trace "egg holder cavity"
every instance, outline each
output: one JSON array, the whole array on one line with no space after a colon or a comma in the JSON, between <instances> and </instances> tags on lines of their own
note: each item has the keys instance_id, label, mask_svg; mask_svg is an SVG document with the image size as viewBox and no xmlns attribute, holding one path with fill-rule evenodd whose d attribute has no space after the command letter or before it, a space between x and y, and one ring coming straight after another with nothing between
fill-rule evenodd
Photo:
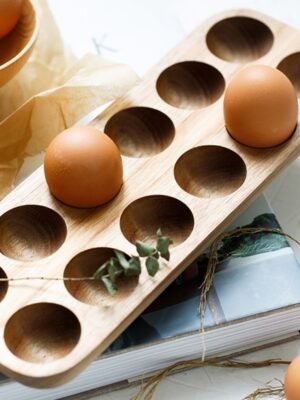
<instances>
[{"instance_id":1,"label":"egg holder cavity","mask_svg":"<svg viewBox=\"0 0 300 400\"><path fill-rule=\"evenodd\" d=\"M153 238L158 227L173 239L170 262L161 264L160 272L152 279L144 270L139 278L121 282L117 295L112 297L94 282L67 282L51 280L18 281L0 284L1 331L0 350L0 369L6 374L26 384L37 387L49 387L64 383L76 375L114 340L254 198L272 178L300 153L299 127L288 141L281 145L270 149L253 149L237 143L228 135L224 126L222 103L225 84L245 63L254 61L280 68L291 77L297 89L300 85L300 32L268 17L253 11L224 12L205 22L155 66L140 84L114 103L91 124L106 132L118 145L123 155L124 185L117 197L106 205L93 209L78 209L65 206L50 195L43 174L43 168L39 169L2 201L0 223L0 277L79 277L92 275L99 266L113 254L112 249L116 248L128 254L135 254L135 241Z\"/></svg>"}]
</instances>

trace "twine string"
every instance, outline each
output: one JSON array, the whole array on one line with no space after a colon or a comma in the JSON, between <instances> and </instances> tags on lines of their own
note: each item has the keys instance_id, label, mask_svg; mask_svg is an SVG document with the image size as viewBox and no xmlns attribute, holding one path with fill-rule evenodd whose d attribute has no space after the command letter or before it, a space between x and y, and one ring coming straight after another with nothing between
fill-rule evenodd
<instances>
[{"instance_id":1,"label":"twine string","mask_svg":"<svg viewBox=\"0 0 300 400\"><path fill-rule=\"evenodd\" d=\"M247 234L268 233L278 234L286 237L293 241L300 246L300 241L296 239L289 234L284 232L280 229L276 228L269 228L259 227L255 228L248 227L250 228L238 228L231 231L223 233L217 237L210 247L208 259L207 270L202 283L200 287L201 292L200 297L199 307L200 321L200 330L202 334L202 360L205 360L206 352L205 338L204 319L206 310L207 302L207 297L211 288L213 284L216 268L218 264L218 250L221 243L226 239L235 237L239 237Z\"/></svg>"},{"instance_id":2,"label":"twine string","mask_svg":"<svg viewBox=\"0 0 300 400\"><path fill-rule=\"evenodd\" d=\"M253 234L262 232L279 234L287 237L295 242L300 246L300 241L294 238L290 235L278 229L274 228L239 228L229 232L223 233L215 240L211 246L209 254L208 267L203 282L200 287L201 293L199 307L199 311L201 319L201 330L203 330L204 332L203 323L206 307L207 296L212 286L214 278L216 267L218 263L218 249L220 244L224 239L228 238L241 236L247 234ZM27 277L4 277L0 278L0 282L28 281L31 280L58 281L98 281L97 277L93 276L79 277L57 277L35 276L29 276Z\"/></svg>"},{"instance_id":3,"label":"twine string","mask_svg":"<svg viewBox=\"0 0 300 400\"><path fill-rule=\"evenodd\" d=\"M160 371L156 374L148 379L147 382L143 384L137 394L130 399L133 400L152 400L155 392L158 386L164 378L172 373L181 372L187 369L198 367L209 366L224 368L247 369L268 367L274 365L287 365L291 363L289 361L274 359L265 360L257 362L250 362L235 360L225 360L221 358L210 358L205 360L199 359L178 362ZM274 387L265 387L257 390L252 394L242 400L254 400L262 394L270 394L270 390L275 389ZM276 387L276 390L281 389L282 393L282 386L280 387ZM253 397L254 394L257 397Z\"/></svg>"},{"instance_id":4,"label":"twine string","mask_svg":"<svg viewBox=\"0 0 300 400\"><path fill-rule=\"evenodd\" d=\"M92 276L88 277L44 277L41 276L37 277L20 277L12 278L14 277L8 278L0 278L0 282L5 282L24 281L35 280L54 281L94 281L98 280L99 281L97 278Z\"/></svg>"},{"instance_id":5,"label":"twine string","mask_svg":"<svg viewBox=\"0 0 300 400\"><path fill-rule=\"evenodd\" d=\"M143 384L138 392L131 400L152 400L155 392L163 379L172 373L183 371L187 369L196 367L209 366L227 368L257 368L268 367L274 365L288 365L291 361L277 360L266 360L258 362L242 362L234 360L229 360L225 361L219 358L205 358L205 352L206 354L204 320L207 303L207 297L212 286L218 262L218 250L222 241L228 238L239 237L247 234L268 233L278 234L286 237L293 241L300 246L300 241L289 234L277 228L250 227L246 228L238 228L232 231L223 233L217 237L211 246L209 252L207 269L202 283L200 287L201 293L199 303L200 325L200 330L202 334L202 355L201 359L190 360L178 362L162 370L150 378ZM284 391L283 384L275 387L267 385L266 387L260 388L242 400L255 400L261 398L268 398L272 395L276 395L282 398Z\"/></svg>"}]
</instances>

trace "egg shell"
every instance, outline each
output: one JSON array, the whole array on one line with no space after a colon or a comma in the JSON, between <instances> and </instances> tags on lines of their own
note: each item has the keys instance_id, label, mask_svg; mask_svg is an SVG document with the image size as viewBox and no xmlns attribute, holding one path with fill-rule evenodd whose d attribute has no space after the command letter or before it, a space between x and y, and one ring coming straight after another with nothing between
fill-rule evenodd
<instances>
[{"instance_id":1,"label":"egg shell","mask_svg":"<svg viewBox=\"0 0 300 400\"><path fill-rule=\"evenodd\" d=\"M289 366L286 372L284 384L286 399L287 400L300 400L300 356L297 356L292 362Z\"/></svg>"},{"instance_id":2,"label":"egg shell","mask_svg":"<svg viewBox=\"0 0 300 400\"><path fill-rule=\"evenodd\" d=\"M0 39L7 35L7 34L13 30L17 23L21 15L22 10L23 0L0 0Z\"/></svg>"},{"instance_id":3,"label":"egg shell","mask_svg":"<svg viewBox=\"0 0 300 400\"><path fill-rule=\"evenodd\" d=\"M93 127L85 126L78 126L66 130L59 134L51 143L48 148L45 156L44 165L45 177L51 192L57 199L68 205L78 207L93 207L98 206L107 202L117 195L122 185L123 179L123 169L121 156L119 150L113 141L106 135Z\"/></svg>"},{"instance_id":4,"label":"egg shell","mask_svg":"<svg viewBox=\"0 0 300 400\"><path fill-rule=\"evenodd\" d=\"M245 68L238 72L229 84L224 97L224 117L227 130L234 139L241 143L252 147L263 148L271 147L282 143L288 139L292 134L297 124L298 112L298 104L296 92L292 84L289 80L283 73L276 69L268 66L260 65L254 65Z\"/></svg>"}]
</instances>

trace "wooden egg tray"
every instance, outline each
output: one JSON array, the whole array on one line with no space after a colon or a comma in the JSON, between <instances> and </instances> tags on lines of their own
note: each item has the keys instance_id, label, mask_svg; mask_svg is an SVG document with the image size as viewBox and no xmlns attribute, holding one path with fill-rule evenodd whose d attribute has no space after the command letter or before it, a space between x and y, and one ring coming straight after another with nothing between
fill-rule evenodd
<instances>
[{"instance_id":1,"label":"wooden egg tray","mask_svg":"<svg viewBox=\"0 0 300 400\"><path fill-rule=\"evenodd\" d=\"M36 387L49 387L62 384L76 375L114 340L254 198L270 181L280 171L300 153L299 127L286 143L270 149L254 149L238 144L225 132L222 108L225 85L237 71L247 63L261 63L282 68L292 79L297 89L300 89L300 32L255 11L231 11L216 16L205 22L155 66L141 83L103 112L92 124L110 135L123 153L124 185L118 196L105 206L93 209L77 209L66 206L50 196L41 167L3 200L0 206L0 277L34 277L91 276L100 265L111 256L113 247L129 254L135 254L135 241L152 239L158 227L173 239L170 262L161 264L160 272L152 279L144 270L140 278L121 283L119 293L113 297L108 295L99 283L30 280L2 283L0 310L1 329L0 354L1 371L21 382Z\"/></svg>"}]
</instances>

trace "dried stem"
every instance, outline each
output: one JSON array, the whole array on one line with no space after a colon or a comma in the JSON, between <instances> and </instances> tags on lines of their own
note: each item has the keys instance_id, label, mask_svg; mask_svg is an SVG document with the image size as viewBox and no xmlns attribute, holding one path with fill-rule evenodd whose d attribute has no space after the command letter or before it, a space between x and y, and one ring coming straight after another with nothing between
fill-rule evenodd
<instances>
[{"instance_id":1,"label":"dried stem","mask_svg":"<svg viewBox=\"0 0 300 400\"><path fill-rule=\"evenodd\" d=\"M218 250L222 241L229 238L242 236L247 234L268 233L276 234L284 236L292 240L300 246L300 241L279 229L273 228L262 228L264 227L254 228L249 227L247 228L238 228L232 231L223 233L217 237L210 247L207 270L202 285L200 286L201 292L199 305L200 321L200 329L203 335L203 350L202 359L178 362L169 367L164 369L152 377L148 379L146 383L142 386L136 396L133 397L132 400L151 400L160 382L167 376L172 373L181 371L188 368L207 366L211 366L227 368L257 368L266 367L277 364L289 365L290 361L272 360L268 360L255 363L242 362L231 360L225 361L219 358L211 358L205 359L204 319L208 294L213 284L216 269L218 262ZM283 395L283 385L276 387L267 386L257 390L243 400L253 400L272 395Z\"/></svg>"},{"instance_id":2,"label":"dried stem","mask_svg":"<svg viewBox=\"0 0 300 400\"><path fill-rule=\"evenodd\" d=\"M265 228L261 227L257 228L250 228L238 228L229 232L223 233L217 237L215 241L211 245L209 253L207 270L203 281L200 287L201 291L199 306L200 320L200 330L204 335L204 318L206 309L207 297L210 290L213 284L216 269L218 262L218 250L220 245L223 240L228 238L239 237L247 234L268 233L276 234L284 236L290 239L295 242L300 246L300 241L294 238L290 235L277 228Z\"/></svg>"},{"instance_id":3,"label":"dried stem","mask_svg":"<svg viewBox=\"0 0 300 400\"><path fill-rule=\"evenodd\" d=\"M7 282L36 280L53 281L96 281L97 279L96 277L92 276L88 277L27 277L7 278L0 278L0 282Z\"/></svg>"},{"instance_id":4,"label":"dried stem","mask_svg":"<svg viewBox=\"0 0 300 400\"><path fill-rule=\"evenodd\" d=\"M290 364L290 361L279 360L273 359L256 362L250 362L234 360L225 360L221 358L209 358L205 360L197 359L179 362L176 363L171 366L164 369L148 379L147 382L142 385L139 391L131 400L151 400L158 386L164 378L172 373L178 372L182 371L186 369L205 366L210 366L222 368L241 368L245 369L258 368L268 367L274 365L286 365ZM253 400L257 398L253 397L248 397L247 400ZM252 396L256 394L254 393Z\"/></svg>"},{"instance_id":5,"label":"dried stem","mask_svg":"<svg viewBox=\"0 0 300 400\"><path fill-rule=\"evenodd\" d=\"M33 281L31 280L54 281L97 281L103 284L109 294L114 295L118 291L117 281L121 276L127 278L141 275L141 258L145 258L145 265L148 273L151 277L155 276L159 269L159 261L160 257L168 261L170 258L169 246L173 243L171 239L163 234L160 228L156 232L157 239L155 248L141 241L136 241L136 249L139 256L131 256L129 259L122 251L114 250L114 256L112 257L101 265L92 276L84 277L48 277L42 276L36 277L32 276L24 277L4 277L0 278L0 282Z\"/></svg>"},{"instance_id":6,"label":"dried stem","mask_svg":"<svg viewBox=\"0 0 300 400\"><path fill-rule=\"evenodd\" d=\"M272 395L272 397L276 396L279 400L283 400L284 398L284 385L282 381L275 379L279 382L279 386L272 386L268 383L265 387L259 388L241 400L258 400L264 398L269 399Z\"/></svg>"}]
</instances>

